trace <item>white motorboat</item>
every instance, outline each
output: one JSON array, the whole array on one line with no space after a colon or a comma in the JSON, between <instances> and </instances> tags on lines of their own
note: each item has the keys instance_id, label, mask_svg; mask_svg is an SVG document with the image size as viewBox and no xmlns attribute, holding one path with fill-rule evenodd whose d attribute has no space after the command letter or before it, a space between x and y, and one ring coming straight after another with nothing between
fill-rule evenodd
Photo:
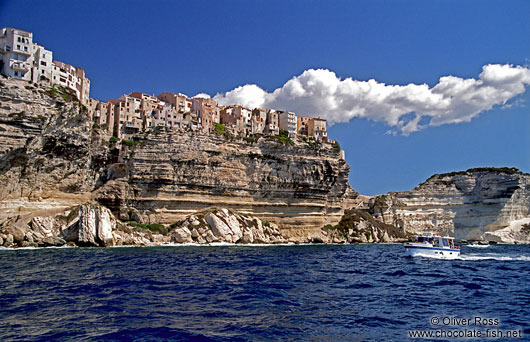
<instances>
[{"instance_id":1,"label":"white motorboat","mask_svg":"<svg viewBox=\"0 0 530 342\"><path fill-rule=\"evenodd\" d=\"M404 244L406 252L405 254L409 256L422 256L452 259L460 257L460 249L458 245L455 245L453 237L442 236L431 233L423 233L422 235L416 236L412 242L408 242Z\"/></svg>"}]
</instances>

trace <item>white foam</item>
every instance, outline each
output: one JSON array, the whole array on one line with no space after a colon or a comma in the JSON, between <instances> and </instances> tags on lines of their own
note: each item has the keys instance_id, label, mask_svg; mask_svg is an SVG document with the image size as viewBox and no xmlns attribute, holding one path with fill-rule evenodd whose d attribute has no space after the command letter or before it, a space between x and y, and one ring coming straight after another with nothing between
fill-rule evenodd
<instances>
[{"instance_id":1,"label":"white foam","mask_svg":"<svg viewBox=\"0 0 530 342\"><path fill-rule=\"evenodd\" d=\"M427 258L438 259L451 260L449 259L456 260L469 261L488 260L511 261L530 261L530 256L524 255L505 255L496 253L478 254L462 254L458 256L454 257L450 257L438 255L426 254L421 254L419 253L414 255L415 257L418 256Z\"/></svg>"},{"instance_id":2,"label":"white foam","mask_svg":"<svg viewBox=\"0 0 530 342\"><path fill-rule=\"evenodd\" d=\"M192 246L197 247L257 247L280 246L287 246L316 245L311 243L303 244L296 244L291 242L287 243L275 243L277 244L269 243L252 243L246 244L222 242L215 242L211 243L168 243L160 244L138 245L126 245L112 246L108 248L132 248L155 247L188 247Z\"/></svg>"},{"instance_id":3,"label":"white foam","mask_svg":"<svg viewBox=\"0 0 530 342\"><path fill-rule=\"evenodd\" d=\"M491 246L489 244L487 245L473 244L469 244L471 245L467 245L467 247L478 248L487 248Z\"/></svg>"},{"instance_id":4,"label":"white foam","mask_svg":"<svg viewBox=\"0 0 530 342\"><path fill-rule=\"evenodd\" d=\"M489 254L481 255L469 254L465 254L460 256L460 260L470 261L483 260L488 260L511 261L530 261L530 256L521 255L517 256L510 256L498 254Z\"/></svg>"},{"instance_id":5,"label":"white foam","mask_svg":"<svg viewBox=\"0 0 530 342\"><path fill-rule=\"evenodd\" d=\"M19 250L27 250L46 249L61 249L76 248L80 248L76 246L72 246L64 245L62 246L58 246L38 247L1 247L0 245L0 250L18 251Z\"/></svg>"},{"instance_id":6,"label":"white foam","mask_svg":"<svg viewBox=\"0 0 530 342\"><path fill-rule=\"evenodd\" d=\"M436 254L427 254L417 253L413 255L415 256L413 257L418 257L416 256L422 257L435 259L446 260L452 260L459 259L459 257L457 256L447 256Z\"/></svg>"}]
</instances>

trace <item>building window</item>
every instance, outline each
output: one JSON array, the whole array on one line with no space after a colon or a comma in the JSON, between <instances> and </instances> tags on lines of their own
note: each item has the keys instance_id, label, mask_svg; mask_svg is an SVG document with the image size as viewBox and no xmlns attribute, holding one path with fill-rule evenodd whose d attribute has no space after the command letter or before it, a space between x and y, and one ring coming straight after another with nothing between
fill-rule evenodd
<instances>
[{"instance_id":1,"label":"building window","mask_svg":"<svg viewBox=\"0 0 530 342\"><path fill-rule=\"evenodd\" d=\"M20 50L21 50L21 48L19 44L17 44L17 49Z\"/></svg>"},{"instance_id":2,"label":"building window","mask_svg":"<svg viewBox=\"0 0 530 342\"><path fill-rule=\"evenodd\" d=\"M46 66L47 65L46 62L42 61L41 60L41 64L42 66Z\"/></svg>"}]
</instances>

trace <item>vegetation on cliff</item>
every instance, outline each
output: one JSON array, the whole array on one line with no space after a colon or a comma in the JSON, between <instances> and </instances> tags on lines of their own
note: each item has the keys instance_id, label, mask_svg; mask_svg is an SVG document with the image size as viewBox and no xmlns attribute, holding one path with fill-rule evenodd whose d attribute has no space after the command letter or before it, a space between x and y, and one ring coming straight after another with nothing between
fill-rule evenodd
<instances>
[{"instance_id":1,"label":"vegetation on cliff","mask_svg":"<svg viewBox=\"0 0 530 342\"><path fill-rule=\"evenodd\" d=\"M386 224L376 219L367 212L353 209L346 210L343 216L337 225L327 225L322 228L327 232L332 241L339 242L357 243L368 242L387 242L404 240L407 237L404 231L392 225Z\"/></svg>"},{"instance_id":2,"label":"vegetation on cliff","mask_svg":"<svg viewBox=\"0 0 530 342\"><path fill-rule=\"evenodd\" d=\"M457 171L439 174L435 174L430 177L424 182L419 185L420 186L424 185L430 181L436 180L438 179L457 176L466 175L470 175L474 173L484 172L491 173L505 174L509 175L518 174L522 175L527 174L514 167L478 167L476 168L471 168L464 171Z\"/></svg>"}]
</instances>

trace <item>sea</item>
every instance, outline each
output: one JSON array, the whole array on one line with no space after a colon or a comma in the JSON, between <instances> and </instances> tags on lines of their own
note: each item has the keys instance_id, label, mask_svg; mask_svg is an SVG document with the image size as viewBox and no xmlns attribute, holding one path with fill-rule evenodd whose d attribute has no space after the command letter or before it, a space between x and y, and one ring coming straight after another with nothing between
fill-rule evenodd
<instances>
[{"instance_id":1,"label":"sea","mask_svg":"<svg viewBox=\"0 0 530 342\"><path fill-rule=\"evenodd\" d=\"M413 341L446 341L465 340L475 333L471 340L482 341L507 340L486 334L510 334L514 341L530 341L530 246L516 245L462 246L462 257L456 260L445 260L423 257L405 257L403 245L396 244L360 244L356 245L273 245L257 246L243 245L94 248L38 248L0 249L0 341Z\"/></svg>"}]
</instances>

